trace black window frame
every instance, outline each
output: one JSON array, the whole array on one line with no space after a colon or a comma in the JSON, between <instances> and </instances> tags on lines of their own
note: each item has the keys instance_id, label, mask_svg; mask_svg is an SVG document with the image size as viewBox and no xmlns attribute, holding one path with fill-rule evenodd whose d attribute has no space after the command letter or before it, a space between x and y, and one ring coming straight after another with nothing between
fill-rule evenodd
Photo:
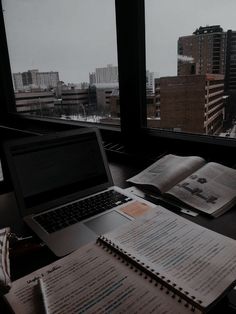
<instances>
[{"instance_id":1,"label":"black window frame","mask_svg":"<svg viewBox=\"0 0 236 314\"><path fill-rule=\"evenodd\" d=\"M110 136L118 136L128 149L142 149L143 145L149 150L159 150L155 147L158 146L162 152L164 151L182 154L189 154L191 153L200 154L214 159L218 153L223 160L225 153L230 154L230 159L232 163L235 156L236 140L229 138L226 139L213 136L176 132L160 129L147 129L146 104L146 81L145 28L145 0L115 0L117 37L118 62L119 76L120 100L120 127L100 124L94 124ZM60 121L56 119L29 117L21 114L13 113L15 109L15 101L7 43L1 1L0 2L1 15L0 18L0 87L0 122L12 125L23 126L29 130L33 125L43 132L47 132L48 129L53 130L80 127L95 126L93 124L84 122Z\"/></svg>"}]
</instances>

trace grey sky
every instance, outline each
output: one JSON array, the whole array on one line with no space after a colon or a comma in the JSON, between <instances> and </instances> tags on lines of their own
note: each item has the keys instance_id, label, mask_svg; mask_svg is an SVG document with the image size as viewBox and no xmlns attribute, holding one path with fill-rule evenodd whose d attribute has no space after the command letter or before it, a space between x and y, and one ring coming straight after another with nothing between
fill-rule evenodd
<instances>
[{"instance_id":1,"label":"grey sky","mask_svg":"<svg viewBox=\"0 0 236 314\"><path fill-rule=\"evenodd\" d=\"M59 71L60 79L66 82L75 82L88 81L88 74L98 67L103 67L109 64L117 65L114 0L2 0L6 25L11 64L13 73L37 68L41 71ZM181 0L177 1L169 0L146 0L146 12L147 65L147 69L155 72L161 76L168 75L176 75L177 61L177 40L179 36L189 35L199 26L220 24L224 30L231 29L236 30L236 21L235 17L236 7L236 0L214 0L209 1Z\"/></svg>"}]
</instances>

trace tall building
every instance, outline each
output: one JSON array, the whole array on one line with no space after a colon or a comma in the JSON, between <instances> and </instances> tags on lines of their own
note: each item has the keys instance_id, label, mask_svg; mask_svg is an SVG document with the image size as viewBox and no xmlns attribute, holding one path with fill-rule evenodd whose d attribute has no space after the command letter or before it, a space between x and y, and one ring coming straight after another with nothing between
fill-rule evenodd
<instances>
[{"instance_id":1,"label":"tall building","mask_svg":"<svg viewBox=\"0 0 236 314\"><path fill-rule=\"evenodd\" d=\"M155 80L158 106L157 111L160 118L160 128L178 131L214 135L219 134L222 130L225 117L224 98L223 100L224 90L224 75L205 74L207 75L186 75L171 77L162 77Z\"/></svg>"},{"instance_id":2,"label":"tall building","mask_svg":"<svg viewBox=\"0 0 236 314\"><path fill-rule=\"evenodd\" d=\"M195 74L199 75L208 73L215 74L223 74L224 76L225 93L230 96L230 111L232 112L231 119L236 113L236 31L229 30L225 32L218 24L214 26L199 27L192 35L180 37L178 40L178 75L184 75Z\"/></svg>"},{"instance_id":3,"label":"tall building","mask_svg":"<svg viewBox=\"0 0 236 314\"><path fill-rule=\"evenodd\" d=\"M46 89L54 87L56 87L59 81L59 74L60 73L51 71L49 72L39 72L39 70L35 69L31 70L29 70L25 72L20 73L13 73L13 79L15 91L19 91L28 90L32 88L37 88Z\"/></svg>"},{"instance_id":4,"label":"tall building","mask_svg":"<svg viewBox=\"0 0 236 314\"><path fill-rule=\"evenodd\" d=\"M113 66L110 64L108 64L107 67L100 68L96 68L95 72L96 82L97 83L118 83L118 68L117 66Z\"/></svg>"},{"instance_id":5,"label":"tall building","mask_svg":"<svg viewBox=\"0 0 236 314\"><path fill-rule=\"evenodd\" d=\"M225 81L226 86L225 87L226 91L230 93L236 93L236 31L228 30L227 33L227 42L226 61Z\"/></svg>"},{"instance_id":6,"label":"tall building","mask_svg":"<svg viewBox=\"0 0 236 314\"><path fill-rule=\"evenodd\" d=\"M59 74L60 73L51 71L49 72L37 72L36 75L36 80L38 87L43 89L56 87L59 81Z\"/></svg>"},{"instance_id":7,"label":"tall building","mask_svg":"<svg viewBox=\"0 0 236 314\"><path fill-rule=\"evenodd\" d=\"M146 73L146 88L147 94L153 94L154 92L154 72L151 72L147 70Z\"/></svg>"},{"instance_id":8,"label":"tall building","mask_svg":"<svg viewBox=\"0 0 236 314\"><path fill-rule=\"evenodd\" d=\"M221 74L225 75L225 92L232 94L232 93L236 93L236 31L229 30L225 33L219 25L213 26L199 27L192 35L180 37L178 40L178 75L184 75L195 74L199 75L208 73L215 74Z\"/></svg>"},{"instance_id":9,"label":"tall building","mask_svg":"<svg viewBox=\"0 0 236 314\"><path fill-rule=\"evenodd\" d=\"M226 62L227 33L218 25L215 26L199 27L192 35L180 37L178 40L178 75L184 75L195 74L199 75L208 73L217 74L225 74Z\"/></svg>"},{"instance_id":10,"label":"tall building","mask_svg":"<svg viewBox=\"0 0 236 314\"><path fill-rule=\"evenodd\" d=\"M19 91L24 89L23 81L22 77L22 73L14 73L13 76L13 82L15 91Z\"/></svg>"},{"instance_id":11,"label":"tall building","mask_svg":"<svg viewBox=\"0 0 236 314\"><path fill-rule=\"evenodd\" d=\"M89 84L92 85L96 84L96 76L95 72L91 72L93 73L89 73Z\"/></svg>"}]
</instances>

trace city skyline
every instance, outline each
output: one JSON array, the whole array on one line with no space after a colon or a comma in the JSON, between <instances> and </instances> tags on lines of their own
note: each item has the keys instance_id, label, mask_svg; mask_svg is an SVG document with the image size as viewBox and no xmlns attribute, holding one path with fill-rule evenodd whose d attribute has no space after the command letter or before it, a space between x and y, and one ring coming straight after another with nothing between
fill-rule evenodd
<instances>
[{"instance_id":1,"label":"city skyline","mask_svg":"<svg viewBox=\"0 0 236 314\"><path fill-rule=\"evenodd\" d=\"M116 46L115 15L114 2L109 0L98 1L92 0L82 1L75 0L65 1L54 0L37 2L36 0L13 0L9 1L3 0L4 13L12 72L22 72L28 69L39 68L43 71L59 71L61 80L67 83L89 82L89 74L97 67L103 67L108 64L117 65ZM206 3L201 0L196 4L194 0L186 1L182 0L177 4L167 1L146 0L146 16L147 68L159 76L177 75L177 41L180 36L191 35L194 30L200 26L213 25L220 25L225 31L229 29L236 30L236 22L234 16L236 5L234 1L228 0L226 7L221 1L214 1L214 6L210 3Z\"/></svg>"}]
</instances>

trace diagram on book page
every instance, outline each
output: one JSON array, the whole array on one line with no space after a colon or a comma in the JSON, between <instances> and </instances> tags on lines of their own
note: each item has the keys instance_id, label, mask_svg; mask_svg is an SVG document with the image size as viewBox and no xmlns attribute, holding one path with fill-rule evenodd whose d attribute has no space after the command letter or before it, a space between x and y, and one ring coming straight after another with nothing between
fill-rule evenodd
<instances>
[{"instance_id":1,"label":"diagram on book page","mask_svg":"<svg viewBox=\"0 0 236 314\"><path fill-rule=\"evenodd\" d=\"M201 210L205 212L210 214L227 206L233 200L235 196L236 184L236 174L235 170L230 169L222 165L214 163L209 163L185 179L174 186L168 193L174 196L193 207Z\"/></svg>"}]
</instances>

